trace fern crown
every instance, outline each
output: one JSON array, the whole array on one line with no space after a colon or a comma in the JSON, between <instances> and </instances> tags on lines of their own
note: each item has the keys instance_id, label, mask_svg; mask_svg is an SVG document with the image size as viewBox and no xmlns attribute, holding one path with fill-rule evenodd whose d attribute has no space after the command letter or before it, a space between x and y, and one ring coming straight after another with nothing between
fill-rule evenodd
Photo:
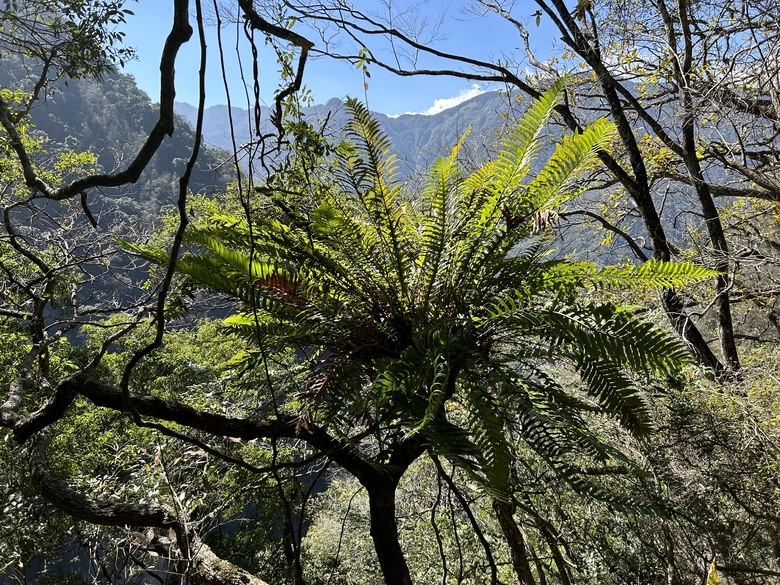
<instances>
[{"instance_id":1,"label":"fern crown","mask_svg":"<svg viewBox=\"0 0 780 585\"><path fill-rule=\"evenodd\" d=\"M307 416L349 435L365 424L384 434L382 441L403 441L420 434L435 449L464 465L495 490L503 490L508 482L513 456L507 436L518 436L562 474L572 452L602 459L617 456L590 430L585 418L597 413L612 418L635 437L650 431L650 414L640 386L650 378L672 374L689 356L677 340L618 306L578 300L582 287L674 287L709 277L712 273L692 265L650 262L638 267L597 269L593 264L549 259L546 227L557 209L578 194L580 173L613 138L614 127L600 120L563 139L538 173L530 172L544 142L547 123L561 97L562 81L537 100L504 140L497 158L472 172L464 172L458 157L468 133L428 170L420 194L407 192L388 140L364 105L350 99L346 143L337 149L330 180L297 209L295 200L281 207L270 197L253 218L220 215L187 235L193 250L176 263L189 284L225 293L241 301L241 310L225 321L230 327L267 347L304 349L312 364L303 398ZM155 263L167 262L164 252L137 246L133 249ZM581 380L576 388L555 378L562 370L562 363Z\"/></svg>"}]
</instances>

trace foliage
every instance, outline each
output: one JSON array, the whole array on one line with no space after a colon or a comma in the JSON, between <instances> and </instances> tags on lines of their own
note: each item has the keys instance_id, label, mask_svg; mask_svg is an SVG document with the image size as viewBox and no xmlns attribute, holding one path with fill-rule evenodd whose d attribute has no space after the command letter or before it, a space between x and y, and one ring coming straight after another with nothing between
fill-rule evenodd
<instances>
[{"instance_id":1,"label":"foliage","mask_svg":"<svg viewBox=\"0 0 780 585\"><path fill-rule=\"evenodd\" d=\"M38 60L44 64L46 72L71 78L98 76L115 69L134 57L134 50L124 45L124 33L118 28L125 23L126 16L132 14L131 10L124 8L125 0L95 0L87 2L83 0L39 0L32 2L8 0L0 10L0 40L4 52Z\"/></svg>"},{"instance_id":2,"label":"foliage","mask_svg":"<svg viewBox=\"0 0 780 585\"><path fill-rule=\"evenodd\" d=\"M79 79L48 85L46 101L37 101L19 130L29 140L42 141L36 161L39 169L52 169L54 158L73 152L85 157L88 152L95 159L91 165L80 168L81 174L92 171L111 172L132 160L145 141L148 133L154 126L157 114L154 104L148 95L137 87L131 76L108 72L100 79ZM171 206L170 196L177 188L178 174L182 169L194 137L194 131L184 119L178 117L176 133L160 147L143 174L135 184L105 189L101 197L90 197L90 203L97 218L107 226L122 226L122 231L132 233L128 226L155 222L163 210ZM205 146L191 178L190 189L195 193L213 194L225 189L233 179L228 165L223 164L227 157L227 153ZM29 90L13 101L22 109L35 82L34 78L23 72L13 60L0 71L0 84L4 87L20 87ZM73 170L69 173L60 173L59 182L79 175Z\"/></svg>"},{"instance_id":3,"label":"foliage","mask_svg":"<svg viewBox=\"0 0 780 585\"><path fill-rule=\"evenodd\" d=\"M483 549L468 518L454 494L444 482L431 461L420 459L412 466L402 480L398 490L398 512L400 537L407 555L413 582L423 585L439 583L453 578L464 584L484 583L490 571ZM313 585L329 583L344 585L373 583L381 581L367 529L370 522L368 499L364 489L353 479L342 473L329 477L327 490L317 495L311 505L310 525L304 540L306 577ZM453 475L479 520L481 528L492 547L492 554L498 559L505 559L507 555L500 532L490 513L489 499L481 495L478 487L453 470ZM498 569L501 582L510 583L514 580L507 562Z\"/></svg>"},{"instance_id":4,"label":"foliage","mask_svg":"<svg viewBox=\"0 0 780 585\"><path fill-rule=\"evenodd\" d=\"M428 170L420 186L401 179L389 143L365 107L352 100L344 142L333 146L302 119L295 93L310 42L290 29L263 20L251 2L239 2L248 30L274 35L286 82L274 122L283 136L262 136L248 169L268 173L238 180L218 198L191 197L187 186L205 190L211 173L187 158L194 135L174 127L171 84L162 92L159 111L111 66L129 55L112 29L125 15L119 2L58 3L75 9L62 15L44 1L4 4L1 40L27 54L11 57L0 95L4 230L0 244L0 380L8 391L0 408L5 523L0 531L0 573L18 582L176 581L184 571L208 584L259 582L254 574L279 582L487 583L652 583L720 581L767 584L778 575L776 352L762 341L773 328L745 310L751 328L765 328L741 347L742 384L717 385L690 367L685 346L650 323L654 312L618 304L626 290L636 305L660 287L666 308L685 340L693 298L674 290L715 277L718 318L729 315L723 297L773 310L773 250L773 203L708 208L707 187L718 197L716 166L757 183L741 195L770 197L772 164L752 147L773 137L740 133L741 145L690 140L695 86L734 108L749 102L767 117L767 104L705 80L716 68L697 70L659 50L656 83L679 100L674 132L614 87L645 56L642 51L598 74L602 94L590 103L582 75L562 93L557 81L511 130L497 158L476 169L463 162L467 136ZM641 262L610 267L563 259L551 252L558 223L579 212L580 195L601 177L600 158L628 191L651 236L652 261L640 240L603 217L602 229L627 241ZM674 249L653 217L655 181L689 185L707 219L687 239L715 256ZM606 54L616 49L602 16L659 15L666 3L583 3L561 24L593 70L592 41ZM106 221L155 215L165 191L178 192L177 206L148 245L123 245L159 265L143 287L135 260L118 249ZM669 19L649 20L668 33L690 33L687 15L717 16L708 3L678 3ZM109 187L134 182L142 167L154 172L140 191L153 194L135 206L114 199ZM544 148L554 111L576 131L548 153ZM190 34L183 2L178 2L168 51ZM710 226L722 218L743 249L733 256ZM600 119L580 127L590 105L609 106L617 128ZM7 27L19 15L42 26L14 40ZM159 153L120 173L101 174L142 151ZM712 26L701 33L731 57L727 33ZM54 90L51 78L103 75L104 84L71 81ZM361 44L358 57L366 75L377 66L375 53ZM161 58L162 80L173 79L174 49ZM223 324L198 315L206 296L214 315L231 314ZM728 16L754 34L751 9ZM45 90L51 109L33 108L34 128L27 111ZM762 28L745 56L768 46ZM537 20L566 12L564 3L553 3ZM512 83L523 83L500 64L487 64ZM769 92L763 70L752 89ZM101 130L85 128L85 111ZM652 133L635 149L630 138ZM716 271L694 264L703 257ZM674 254L688 262L663 262Z\"/></svg>"},{"instance_id":5,"label":"foliage","mask_svg":"<svg viewBox=\"0 0 780 585\"><path fill-rule=\"evenodd\" d=\"M474 12L487 19L493 14L518 33L520 48L497 59L467 54L437 43L438 27L410 24L416 20L393 10L380 18L353 4L347 16L339 2L287 2L290 12L348 42L329 44L325 51L334 57L369 64L404 76L447 75L471 81L500 82L523 104L522 96L535 98L560 75L572 76L566 102L557 107L562 125L575 132L586 123L607 115L616 125L618 138L598 155L604 167L593 169L589 186L592 206L566 211L561 217L574 228L600 232L602 244L589 252L631 255L639 261L689 258L718 272L701 304L694 309L671 288L660 298L672 326L693 350L696 358L722 381L740 373L738 339L755 334L749 327L743 327L734 304L745 298L733 292L745 264L739 232L731 231L722 210L734 199L744 199L760 209L764 201L779 201L777 177L778 60L775 37L780 16L776 3L747 1L731 3L703 0L677 2L638 0L565 3L536 0L535 27L530 27L526 7L514 2L479 0ZM549 55L546 37L538 33L549 26L562 43ZM384 56L383 42L394 48L392 59ZM716 327L718 335L709 335L709 327ZM576 245L588 244L575 237Z\"/></svg>"},{"instance_id":6,"label":"foliage","mask_svg":"<svg viewBox=\"0 0 780 585\"><path fill-rule=\"evenodd\" d=\"M591 264L547 259L547 238L534 230L545 215L578 193L575 174L613 134L608 124L598 123L563 141L540 173L529 179L528 173L543 136L544 125L560 96L558 85L532 107L504 144L500 157L467 176L457 166L458 147L432 167L419 199L411 199L396 176L396 162L377 123L357 101L348 104L353 116L338 151L334 186L306 209L281 208L270 198L251 224L241 217L215 216L210 227L190 231L187 240L198 248L178 261L176 268L194 283L241 299L244 309L225 323L268 348L285 346L305 350L311 371L302 416L346 435L363 427L378 435L379 463L402 441L418 435L483 478L485 485L499 493L508 486L511 455L503 433L512 427L559 472L573 449L604 460L614 454L584 424L582 414L595 410L616 419L632 434L643 437L652 426L645 402L630 376L669 375L687 359L683 346L618 306L576 302L577 288L588 282L605 286L631 279L639 286L680 285L712 275L691 265L652 264L639 270L597 269ZM585 395L572 394L550 376L546 363L568 362L581 378ZM164 252L127 245L149 260L167 263Z\"/></svg>"}]
</instances>

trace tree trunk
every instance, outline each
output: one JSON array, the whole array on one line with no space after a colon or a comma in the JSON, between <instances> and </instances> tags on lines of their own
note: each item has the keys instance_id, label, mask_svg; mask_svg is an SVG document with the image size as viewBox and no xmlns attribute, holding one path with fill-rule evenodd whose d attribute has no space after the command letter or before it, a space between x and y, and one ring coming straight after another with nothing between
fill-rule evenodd
<instances>
[{"instance_id":1,"label":"tree trunk","mask_svg":"<svg viewBox=\"0 0 780 585\"><path fill-rule=\"evenodd\" d=\"M522 532L515 521L513 515L513 506L507 501L494 499L492 505L501 529L507 543L509 545L512 564L519 581L520 585L535 585L535 580L533 576L528 558L528 552Z\"/></svg>"},{"instance_id":2,"label":"tree trunk","mask_svg":"<svg viewBox=\"0 0 780 585\"><path fill-rule=\"evenodd\" d=\"M694 100L691 91L693 63L693 31L685 3L679 0L677 18L680 35L664 0L657 0L657 5L667 31L667 39L670 49L675 53L672 59L679 98L680 116L682 123L682 139L684 151L682 157L688 171L691 185L695 190L699 199L714 254L714 268L721 273L716 279L716 295L715 302L718 313L718 329L722 353L728 367L733 372L739 372L740 364L734 334L730 300L728 245L719 214L704 176L699 159L697 148ZM682 43L678 48L678 37ZM681 53L682 59L676 57Z\"/></svg>"},{"instance_id":3,"label":"tree trunk","mask_svg":"<svg viewBox=\"0 0 780 585\"><path fill-rule=\"evenodd\" d=\"M397 483L390 479L376 485L366 486L369 498L370 512L370 531L386 585L413 585L408 567L399 542L395 510L395 495Z\"/></svg>"},{"instance_id":4,"label":"tree trunk","mask_svg":"<svg viewBox=\"0 0 780 585\"><path fill-rule=\"evenodd\" d=\"M624 186L636 205L650 238L654 259L667 262L671 257L668 241L652 196L651 184L642 151L636 139L635 131L627 115L628 110L624 101L618 93L619 84L603 60L597 44L593 44L577 23L563 0L550 0L560 18L557 25L575 51L582 57L595 73L626 153L631 173L605 152L599 156L620 183ZM728 377L729 370L716 356L700 331L685 310L682 302L673 290L665 290L663 294L664 308L676 331L692 349L700 363L712 369L717 379ZM719 314L721 318L721 331L727 332L730 324L730 314L727 291L723 286L723 281L719 281L716 289ZM728 349L728 359L738 366L735 353ZM576 119L572 116L566 120L570 127L577 127ZM536 0L543 10L548 10L546 3ZM726 343L730 339L726 333Z\"/></svg>"}]
</instances>

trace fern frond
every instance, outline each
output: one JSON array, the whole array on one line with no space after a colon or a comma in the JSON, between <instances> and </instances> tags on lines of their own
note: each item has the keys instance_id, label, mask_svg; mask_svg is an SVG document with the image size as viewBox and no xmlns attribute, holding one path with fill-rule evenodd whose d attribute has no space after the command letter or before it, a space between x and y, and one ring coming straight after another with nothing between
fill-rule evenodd
<instances>
[{"instance_id":1,"label":"fern frond","mask_svg":"<svg viewBox=\"0 0 780 585\"><path fill-rule=\"evenodd\" d=\"M423 312L428 310L431 294L437 282L441 280L440 274L446 250L451 244L453 223L455 219L453 211L454 204L460 197L460 170L457 163L457 158L460 150L470 132L470 128L462 136L458 143L453 147L449 156L436 161L427 177L426 186L421 196L420 212L422 255L420 261L422 268L417 285L421 290L421 303ZM444 272L450 271L451 266L446 266Z\"/></svg>"},{"instance_id":2,"label":"fern frond","mask_svg":"<svg viewBox=\"0 0 780 585\"><path fill-rule=\"evenodd\" d=\"M496 164L493 169L493 182L492 186L495 192L506 196L523 190L521 186L529 171L532 162L541 145L541 139L546 128L546 124L556 107L561 101L563 88L566 82L566 78L558 78L551 87L538 98L524 114L521 119L511 130L508 136L503 142Z\"/></svg>"},{"instance_id":3,"label":"fern frond","mask_svg":"<svg viewBox=\"0 0 780 585\"><path fill-rule=\"evenodd\" d=\"M133 243L122 239L116 239L117 245L135 256L155 265L165 266L169 264L171 257L167 250Z\"/></svg>"},{"instance_id":4,"label":"fern frond","mask_svg":"<svg viewBox=\"0 0 780 585\"><path fill-rule=\"evenodd\" d=\"M352 139L353 147L349 156L340 158L342 173L348 178L350 188L362 206L366 219L373 228L380 254L388 260L389 275L393 278L398 289L400 298L408 298L408 279L415 259L408 254L410 243L417 240L417 232L409 221L409 214L406 209L408 203L401 200L401 185L397 176L397 164L395 155L390 154L390 141L366 107L355 99L347 101L347 109L352 113L345 132Z\"/></svg>"},{"instance_id":5,"label":"fern frond","mask_svg":"<svg viewBox=\"0 0 780 585\"><path fill-rule=\"evenodd\" d=\"M677 288L686 287L706 279L717 277L719 272L688 262L665 262L652 259L637 266L613 267L603 268L583 277L583 281L597 289L606 288L616 289Z\"/></svg>"},{"instance_id":6,"label":"fern frond","mask_svg":"<svg viewBox=\"0 0 780 585\"><path fill-rule=\"evenodd\" d=\"M616 133L615 125L604 119L598 119L585 127L582 133L565 136L557 143L555 151L543 168L527 187L530 209L519 208L517 213L535 212L544 209L554 209L567 200L577 195L580 191L571 189L571 181L578 176L582 169L586 165L597 155L598 151L606 147L612 140Z\"/></svg>"},{"instance_id":7,"label":"fern frond","mask_svg":"<svg viewBox=\"0 0 780 585\"><path fill-rule=\"evenodd\" d=\"M474 443L480 450L481 467L489 486L499 492L508 487L511 463L510 447L504 431L504 418L500 413L498 406L493 403L483 388L471 386L466 389L469 409L469 421Z\"/></svg>"},{"instance_id":8,"label":"fern frond","mask_svg":"<svg viewBox=\"0 0 780 585\"><path fill-rule=\"evenodd\" d=\"M540 311L530 319L540 326L539 334L555 343L573 343L580 348L581 353L596 359L603 359L619 364L636 372L652 374L669 375L691 360L691 355L682 342L649 323L637 319L611 305L602 305L578 311Z\"/></svg>"},{"instance_id":9,"label":"fern frond","mask_svg":"<svg viewBox=\"0 0 780 585\"><path fill-rule=\"evenodd\" d=\"M586 383L588 393L598 399L600 405L605 412L618 420L622 426L636 436L646 436L651 430L651 414L636 385L627 377L619 366L613 362L593 359L589 356L583 356L577 365L582 380Z\"/></svg>"},{"instance_id":10,"label":"fern frond","mask_svg":"<svg viewBox=\"0 0 780 585\"><path fill-rule=\"evenodd\" d=\"M364 179L368 182L360 181L356 184L364 187L369 186L379 177L390 181L394 180L397 174L397 158L391 154L391 143L389 138L382 130L378 120L371 115L366 105L353 98L346 101L346 108L350 115L345 128L345 132L356 152L356 156L352 157L349 167L358 179ZM365 189L356 189L360 191Z\"/></svg>"},{"instance_id":11,"label":"fern frond","mask_svg":"<svg viewBox=\"0 0 780 585\"><path fill-rule=\"evenodd\" d=\"M424 395L415 398L425 398L425 408L422 417L417 421L412 422L412 426L406 434L407 438L425 430L434 419L442 415L442 407L446 398L446 394L450 373L450 368L446 357L440 353L430 357L422 362L423 367L422 371L418 370L412 379L416 379L414 387L424 389ZM408 414L414 415L416 409L412 408ZM430 362L430 368L424 367Z\"/></svg>"},{"instance_id":12,"label":"fern frond","mask_svg":"<svg viewBox=\"0 0 780 585\"><path fill-rule=\"evenodd\" d=\"M647 322L642 321L613 305L590 305L576 309L529 308L522 291L518 290L511 294L495 298L488 308L488 315L476 321L479 329L509 329L522 340L536 336L547 346L549 355L571 356L587 355L591 359L610 361L638 373L662 375L670 375L692 359L689 351L681 341ZM576 352L566 348L577 348Z\"/></svg>"},{"instance_id":13,"label":"fern frond","mask_svg":"<svg viewBox=\"0 0 780 585\"><path fill-rule=\"evenodd\" d=\"M475 290L495 274L498 267L505 257L511 245L506 238L506 231L501 222L502 214L501 195L491 193L482 198L481 206L476 211L472 219L458 228L458 233L462 234L461 238L454 242L452 254L456 269L452 273L450 286Z\"/></svg>"}]
</instances>

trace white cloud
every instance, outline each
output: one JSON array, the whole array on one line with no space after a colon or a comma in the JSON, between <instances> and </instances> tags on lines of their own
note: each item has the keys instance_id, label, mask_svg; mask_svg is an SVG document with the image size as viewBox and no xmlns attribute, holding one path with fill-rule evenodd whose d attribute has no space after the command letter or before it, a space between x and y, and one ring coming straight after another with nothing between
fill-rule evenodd
<instances>
[{"instance_id":1,"label":"white cloud","mask_svg":"<svg viewBox=\"0 0 780 585\"><path fill-rule=\"evenodd\" d=\"M464 89L459 92L457 96L453 97L436 99L433 105L426 110L421 112L405 112L409 115L435 115L445 110L456 106L485 92L475 83L468 89Z\"/></svg>"}]
</instances>

